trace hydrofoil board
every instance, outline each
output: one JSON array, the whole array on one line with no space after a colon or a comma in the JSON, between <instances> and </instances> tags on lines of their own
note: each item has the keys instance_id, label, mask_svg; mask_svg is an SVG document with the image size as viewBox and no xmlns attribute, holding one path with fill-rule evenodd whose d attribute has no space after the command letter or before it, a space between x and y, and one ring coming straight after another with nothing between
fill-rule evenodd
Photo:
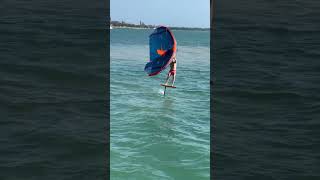
<instances>
[{"instance_id":1,"label":"hydrofoil board","mask_svg":"<svg viewBox=\"0 0 320 180\"><path fill-rule=\"evenodd\" d=\"M169 85L161 84L159 85L170 88L176 88L176 86Z\"/></svg>"}]
</instances>

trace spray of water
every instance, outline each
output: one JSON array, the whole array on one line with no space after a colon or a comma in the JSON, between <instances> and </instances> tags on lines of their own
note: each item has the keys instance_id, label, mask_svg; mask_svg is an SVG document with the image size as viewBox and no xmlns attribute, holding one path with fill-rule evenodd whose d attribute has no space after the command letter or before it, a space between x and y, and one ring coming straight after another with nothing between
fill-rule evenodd
<instances>
[{"instance_id":1,"label":"spray of water","mask_svg":"<svg viewBox=\"0 0 320 180\"><path fill-rule=\"evenodd\" d=\"M164 90L163 89L159 89L159 93L162 95L164 95Z\"/></svg>"}]
</instances>

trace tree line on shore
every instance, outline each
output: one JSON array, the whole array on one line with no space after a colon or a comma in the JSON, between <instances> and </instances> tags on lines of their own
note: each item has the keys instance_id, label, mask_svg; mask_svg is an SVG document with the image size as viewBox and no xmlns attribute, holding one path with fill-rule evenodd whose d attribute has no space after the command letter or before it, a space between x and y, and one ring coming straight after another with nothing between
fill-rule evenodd
<instances>
[{"instance_id":1,"label":"tree line on shore","mask_svg":"<svg viewBox=\"0 0 320 180\"><path fill-rule=\"evenodd\" d=\"M112 21L110 22L111 26L115 27L119 26L118 27L122 26L123 27L128 27L143 28L153 28L156 26L152 25L147 25L140 21L140 24L136 24L128 23L123 21L119 22L121 21Z\"/></svg>"},{"instance_id":2,"label":"tree line on shore","mask_svg":"<svg viewBox=\"0 0 320 180\"><path fill-rule=\"evenodd\" d=\"M155 25L147 25L144 23L140 21L140 23L138 24L129 23L122 21L110 21L110 25L113 27L125 27L142 28L154 28L158 26ZM171 29L176 30L209 30L209 28L199 28L183 27L170 27Z\"/></svg>"}]
</instances>

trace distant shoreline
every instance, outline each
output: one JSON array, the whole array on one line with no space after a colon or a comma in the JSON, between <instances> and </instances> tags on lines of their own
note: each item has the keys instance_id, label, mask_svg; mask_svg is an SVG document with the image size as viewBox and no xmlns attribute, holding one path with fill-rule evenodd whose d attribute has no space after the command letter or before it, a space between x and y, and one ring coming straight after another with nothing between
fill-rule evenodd
<instances>
[{"instance_id":1,"label":"distant shoreline","mask_svg":"<svg viewBox=\"0 0 320 180\"><path fill-rule=\"evenodd\" d=\"M140 22L140 25L127 23L122 21L123 22L115 21L111 21L110 24L110 29L116 28L129 29L154 29L159 26L151 25L145 25L145 24ZM208 31L211 29L209 28L202 28L184 27L170 27L170 29L175 30L189 30L204 31Z\"/></svg>"},{"instance_id":2,"label":"distant shoreline","mask_svg":"<svg viewBox=\"0 0 320 180\"><path fill-rule=\"evenodd\" d=\"M141 27L137 27L123 26L112 26L112 28L117 29L154 29L152 28Z\"/></svg>"}]
</instances>

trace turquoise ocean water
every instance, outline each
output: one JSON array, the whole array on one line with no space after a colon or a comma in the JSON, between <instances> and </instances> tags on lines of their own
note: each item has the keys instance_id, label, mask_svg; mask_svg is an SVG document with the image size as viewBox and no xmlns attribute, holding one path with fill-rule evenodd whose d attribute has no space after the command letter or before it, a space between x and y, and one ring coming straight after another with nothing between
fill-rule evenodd
<instances>
[{"instance_id":1,"label":"turquoise ocean water","mask_svg":"<svg viewBox=\"0 0 320 180\"><path fill-rule=\"evenodd\" d=\"M155 77L148 77L143 70L149 56L148 36L153 30L113 29L110 35L110 48L111 64L110 75L111 121L110 125L111 175L111 180L134 179L140 180L147 179L163 179L194 180L209 179L210 171L210 89L209 85L210 75L210 48L209 43L210 31L185 31L179 30L173 31L178 42L176 89L167 89L165 98L163 94L163 88L159 84L164 82L168 69Z\"/></svg>"}]
</instances>

